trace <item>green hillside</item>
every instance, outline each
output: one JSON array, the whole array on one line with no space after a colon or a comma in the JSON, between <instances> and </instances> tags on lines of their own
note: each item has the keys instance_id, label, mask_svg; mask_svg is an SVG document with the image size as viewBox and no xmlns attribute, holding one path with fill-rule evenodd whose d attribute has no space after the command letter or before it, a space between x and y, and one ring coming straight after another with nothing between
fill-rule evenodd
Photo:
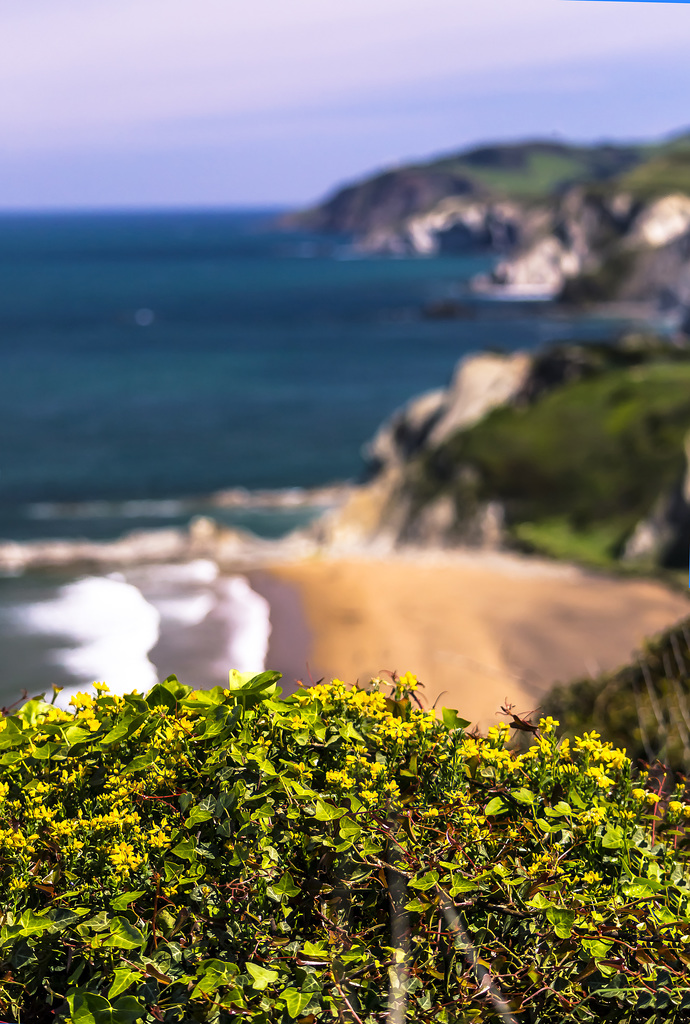
<instances>
[{"instance_id":1,"label":"green hillside","mask_svg":"<svg viewBox=\"0 0 690 1024\"><path fill-rule=\"evenodd\" d=\"M652 148L643 146L573 146L565 144L535 141L521 144L484 147L433 162L429 167L462 176L472 181L477 191L484 191L521 199L540 198L559 192L565 187L578 182L605 181L629 171L645 160Z\"/></svg>"},{"instance_id":2,"label":"green hillside","mask_svg":"<svg viewBox=\"0 0 690 1024\"><path fill-rule=\"evenodd\" d=\"M442 494L450 494L456 504L459 526L482 502L499 500L505 508L508 531L514 542L556 556L601 565L613 564L635 524L649 513L657 499L679 481L685 464L683 441L690 427L690 352L662 347L656 355L626 352L618 347L583 348L579 378L550 389L530 403L500 407L471 428L459 432L439 447L430 450L408 468L408 488L418 511Z\"/></svg>"}]
</instances>

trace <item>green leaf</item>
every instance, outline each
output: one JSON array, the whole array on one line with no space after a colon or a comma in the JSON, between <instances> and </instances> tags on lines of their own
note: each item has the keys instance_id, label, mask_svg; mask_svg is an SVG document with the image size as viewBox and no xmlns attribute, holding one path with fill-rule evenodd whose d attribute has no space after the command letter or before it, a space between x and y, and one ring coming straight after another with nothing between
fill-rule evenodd
<instances>
[{"instance_id":1,"label":"green leaf","mask_svg":"<svg viewBox=\"0 0 690 1024\"><path fill-rule=\"evenodd\" d=\"M300 889L295 885L291 875L287 872L285 872L279 881L273 884L272 888L278 895L290 898L299 895Z\"/></svg>"},{"instance_id":2,"label":"green leaf","mask_svg":"<svg viewBox=\"0 0 690 1024\"><path fill-rule=\"evenodd\" d=\"M599 960L607 957L614 942L608 940L590 939L581 939L581 945L590 956L595 960Z\"/></svg>"},{"instance_id":3,"label":"green leaf","mask_svg":"<svg viewBox=\"0 0 690 1024\"><path fill-rule=\"evenodd\" d=\"M177 844L170 852L181 859L193 861L196 857L196 846L194 840L188 839Z\"/></svg>"},{"instance_id":4,"label":"green leaf","mask_svg":"<svg viewBox=\"0 0 690 1024\"><path fill-rule=\"evenodd\" d=\"M311 958L315 958L324 960L328 959L329 954L325 943L313 943L307 940L302 948L305 955Z\"/></svg>"},{"instance_id":5,"label":"green leaf","mask_svg":"<svg viewBox=\"0 0 690 1024\"><path fill-rule=\"evenodd\" d=\"M145 944L145 937L141 931L124 918L115 918L111 924L110 934L103 942L103 946L125 949L130 949L139 948Z\"/></svg>"},{"instance_id":6,"label":"green leaf","mask_svg":"<svg viewBox=\"0 0 690 1024\"><path fill-rule=\"evenodd\" d=\"M624 844L624 838L622 828L619 826L609 826L602 839L602 844L605 848L614 849L621 848Z\"/></svg>"},{"instance_id":7,"label":"green leaf","mask_svg":"<svg viewBox=\"0 0 690 1024\"><path fill-rule=\"evenodd\" d=\"M285 1002L287 1011L290 1018L295 1019L309 1002L311 998L311 994L301 992L294 988L287 988L281 993L281 997Z\"/></svg>"},{"instance_id":8,"label":"green leaf","mask_svg":"<svg viewBox=\"0 0 690 1024\"><path fill-rule=\"evenodd\" d=\"M112 1024L129 1024L144 1017L147 1012L146 1007L139 1002L134 996L124 996L117 1000L112 1006Z\"/></svg>"},{"instance_id":9,"label":"green leaf","mask_svg":"<svg viewBox=\"0 0 690 1024\"><path fill-rule=\"evenodd\" d=\"M454 896L464 893L476 891L478 888L477 884L473 881L464 879L454 879L449 893Z\"/></svg>"},{"instance_id":10,"label":"green leaf","mask_svg":"<svg viewBox=\"0 0 690 1024\"><path fill-rule=\"evenodd\" d=\"M117 911L125 911L129 905L145 894L145 890L139 890L137 891L125 892L118 896L114 897L111 901L112 908Z\"/></svg>"},{"instance_id":11,"label":"green leaf","mask_svg":"<svg viewBox=\"0 0 690 1024\"><path fill-rule=\"evenodd\" d=\"M420 877L409 880L408 885L410 887L422 891L426 891L436 886L439 876L438 871L434 870Z\"/></svg>"},{"instance_id":12,"label":"green leaf","mask_svg":"<svg viewBox=\"0 0 690 1024\"><path fill-rule=\"evenodd\" d=\"M208 810L203 809L197 805L193 809L185 821L185 825L189 828L209 820L213 817L212 813Z\"/></svg>"},{"instance_id":13,"label":"green leaf","mask_svg":"<svg viewBox=\"0 0 690 1024\"><path fill-rule=\"evenodd\" d=\"M277 980L279 976L278 972L253 963L247 963L246 967L248 972L252 978L252 987L258 991L262 991L266 989L268 985L273 983Z\"/></svg>"},{"instance_id":14,"label":"green leaf","mask_svg":"<svg viewBox=\"0 0 690 1024\"><path fill-rule=\"evenodd\" d=\"M124 968L116 968L114 972L114 979L108 992L108 998L111 1000L126 991L135 982L142 978L142 972L133 970L130 968L126 967Z\"/></svg>"},{"instance_id":15,"label":"green leaf","mask_svg":"<svg viewBox=\"0 0 690 1024\"><path fill-rule=\"evenodd\" d=\"M362 830L358 824L352 819L348 817L341 817L339 824L339 831L343 840L350 840L354 841L361 835Z\"/></svg>"},{"instance_id":16,"label":"green leaf","mask_svg":"<svg viewBox=\"0 0 690 1024\"><path fill-rule=\"evenodd\" d=\"M27 743L28 737L22 730L18 728L13 719L9 717L5 717L6 726L0 734L0 749L8 748L17 745L23 745Z\"/></svg>"},{"instance_id":17,"label":"green leaf","mask_svg":"<svg viewBox=\"0 0 690 1024\"><path fill-rule=\"evenodd\" d=\"M535 909L540 910L551 909L554 905L543 893L539 892L531 899L526 901L526 905Z\"/></svg>"},{"instance_id":18,"label":"green leaf","mask_svg":"<svg viewBox=\"0 0 690 1024\"><path fill-rule=\"evenodd\" d=\"M103 739L100 740L99 746L103 748L122 741L127 738L139 729L144 723L148 717L145 713L138 715L129 715L110 730Z\"/></svg>"},{"instance_id":19,"label":"green leaf","mask_svg":"<svg viewBox=\"0 0 690 1024\"><path fill-rule=\"evenodd\" d=\"M455 709L442 708L442 717L443 723L448 730L463 729L470 725L469 721L460 717Z\"/></svg>"},{"instance_id":20,"label":"green leaf","mask_svg":"<svg viewBox=\"0 0 690 1024\"><path fill-rule=\"evenodd\" d=\"M571 935L576 916L574 911L553 907L546 912L547 918L553 926L557 936L561 938L567 938Z\"/></svg>"},{"instance_id":21,"label":"green leaf","mask_svg":"<svg viewBox=\"0 0 690 1024\"><path fill-rule=\"evenodd\" d=\"M177 706L177 699L168 686L164 683L159 683L150 690L146 697L146 701L148 705L152 709L156 707L163 706L173 713Z\"/></svg>"},{"instance_id":22,"label":"green leaf","mask_svg":"<svg viewBox=\"0 0 690 1024\"><path fill-rule=\"evenodd\" d=\"M21 933L24 936L28 936L40 934L53 926L53 921L48 917L40 916L35 914L31 911L27 910L22 915L20 919Z\"/></svg>"},{"instance_id":23,"label":"green leaf","mask_svg":"<svg viewBox=\"0 0 690 1024\"><path fill-rule=\"evenodd\" d=\"M359 732L349 720L339 726L339 731L342 738L347 741L353 740L364 745L365 742L364 737Z\"/></svg>"},{"instance_id":24,"label":"green leaf","mask_svg":"<svg viewBox=\"0 0 690 1024\"><path fill-rule=\"evenodd\" d=\"M121 774L128 775L139 771L153 763L156 759L158 755L158 751L153 747L146 753L136 757L127 765L122 769Z\"/></svg>"},{"instance_id":25,"label":"green leaf","mask_svg":"<svg viewBox=\"0 0 690 1024\"><path fill-rule=\"evenodd\" d=\"M346 809L324 801L319 797L316 802L316 811L315 816L318 821L331 821L340 818L346 814Z\"/></svg>"},{"instance_id":26,"label":"green leaf","mask_svg":"<svg viewBox=\"0 0 690 1024\"><path fill-rule=\"evenodd\" d=\"M487 803L484 812L486 816L496 816L505 813L509 810L509 806L500 796L496 796Z\"/></svg>"},{"instance_id":27,"label":"green leaf","mask_svg":"<svg viewBox=\"0 0 690 1024\"><path fill-rule=\"evenodd\" d=\"M535 794L530 790L524 787L521 787L516 790L511 790L510 793L513 799L522 804L527 805L533 805L536 799Z\"/></svg>"},{"instance_id":28,"label":"green leaf","mask_svg":"<svg viewBox=\"0 0 690 1024\"><path fill-rule=\"evenodd\" d=\"M426 911L432 904L430 902L421 900L418 897L406 903L404 908L411 912L417 912L421 913Z\"/></svg>"}]
</instances>

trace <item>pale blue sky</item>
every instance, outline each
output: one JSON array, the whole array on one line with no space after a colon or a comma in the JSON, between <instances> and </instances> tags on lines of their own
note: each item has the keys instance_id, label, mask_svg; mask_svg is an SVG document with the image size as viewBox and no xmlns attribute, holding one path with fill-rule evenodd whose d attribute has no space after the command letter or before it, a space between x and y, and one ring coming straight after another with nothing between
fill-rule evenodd
<instances>
[{"instance_id":1,"label":"pale blue sky","mask_svg":"<svg viewBox=\"0 0 690 1024\"><path fill-rule=\"evenodd\" d=\"M583 140L658 136L690 124L690 4L559 0L289 0L0 0L0 206L4 208L284 204L309 202L342 181L395 162L490 139L557 135Z\"/></svg>"}]
</instances>

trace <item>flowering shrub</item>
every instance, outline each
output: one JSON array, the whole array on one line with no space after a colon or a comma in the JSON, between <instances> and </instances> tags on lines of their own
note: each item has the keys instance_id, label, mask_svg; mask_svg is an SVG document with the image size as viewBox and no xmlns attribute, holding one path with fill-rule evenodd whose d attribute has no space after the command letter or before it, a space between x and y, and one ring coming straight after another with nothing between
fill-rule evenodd
<instances>
[{"instance_id":1,"label":"flowering shrub","mask_svg":"<svg viewBox=\"0 0 690 1024\"><path fill-rule=\"evenodd\" d=\"M250 678L232 674L229 688L193 692L171 677L146 695L112 696L103 684L74 699L71 714L37 699L0 721L0 1011L5 1019L25 1024L229 1021L376 1024L389 1018L417 1022L513 1019L532 1022L690 1020L690 931L686 828L690 809L681 788L664 805L644 775L634 779L628 757L593 733L559 742L554 719L542 719L532 746L520 753L508 750L509 726L491 728L486 739L465 733L466 723L450 710L440 719L417 704L413 675L396 680L389 696L382 681L350 690L337 680L280 700L276 673Z\"/></svg>"}]
</instances>

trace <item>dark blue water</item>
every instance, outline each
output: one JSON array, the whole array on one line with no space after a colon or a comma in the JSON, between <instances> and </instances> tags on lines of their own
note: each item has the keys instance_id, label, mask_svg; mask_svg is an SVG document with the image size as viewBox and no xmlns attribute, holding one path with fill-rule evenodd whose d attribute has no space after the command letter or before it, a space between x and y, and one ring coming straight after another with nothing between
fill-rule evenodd
<instances>
[{"instance_id":1,"label":"dark blue water","mask_svg":"<svg viewBox=\"0 0 690 1024\"><path fill-rule=\"evenodd\" d=\"M588 319L571 321L546 308L472 305L463 319L437 320L424 315L430 303L462 294L471 275L487 266L487 258L399 259L355 258L345 243L280 232L273 225L273 214L210 213L0 216L0 536L114 535L149 518L82 518L75 523L35 515L35 503L164 499L202 495L229 487L311 486L358 476L362 470L360 447L391 411L414 394L445 383L460 355L483 347L528 348L552 338L608 336L621 325ZM161 524L180 517L160 513Z\"/></svg>"}]
</instances>

